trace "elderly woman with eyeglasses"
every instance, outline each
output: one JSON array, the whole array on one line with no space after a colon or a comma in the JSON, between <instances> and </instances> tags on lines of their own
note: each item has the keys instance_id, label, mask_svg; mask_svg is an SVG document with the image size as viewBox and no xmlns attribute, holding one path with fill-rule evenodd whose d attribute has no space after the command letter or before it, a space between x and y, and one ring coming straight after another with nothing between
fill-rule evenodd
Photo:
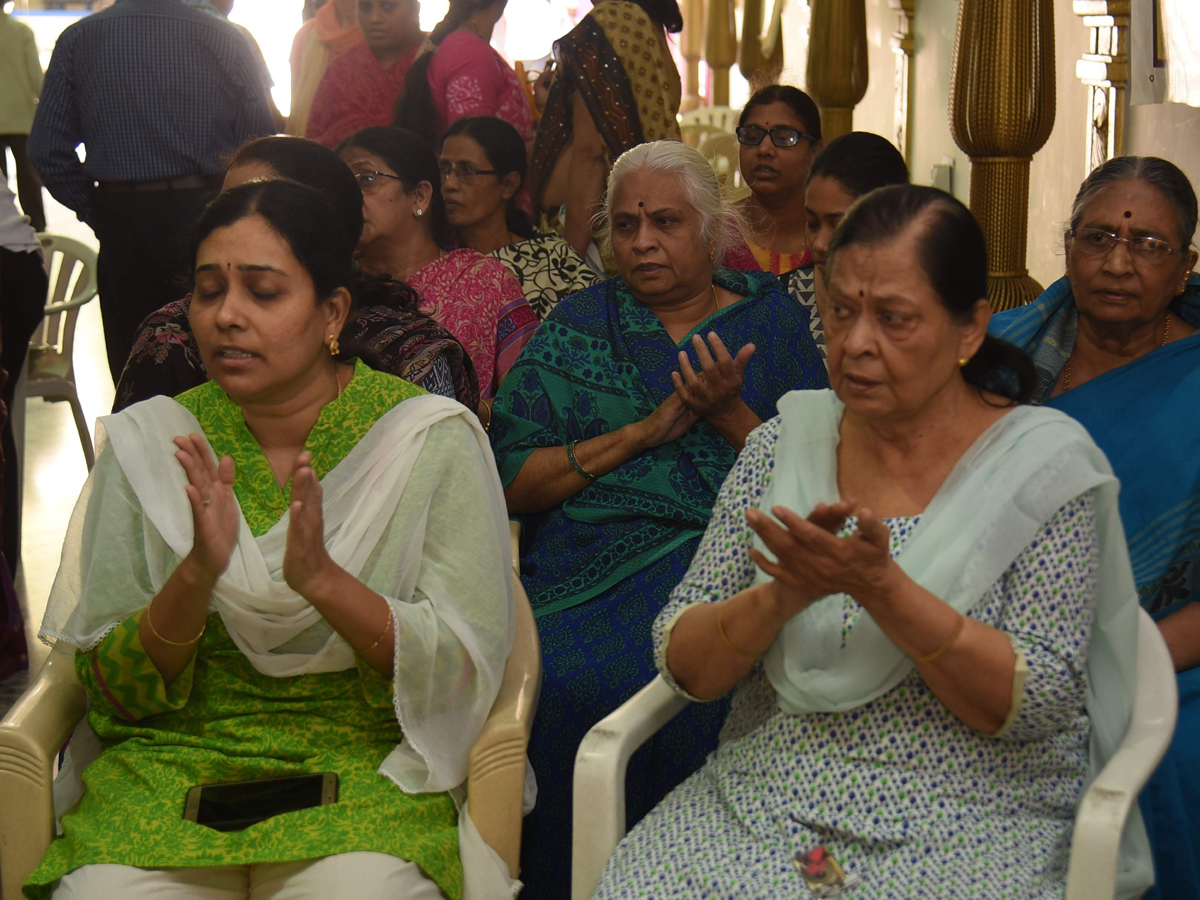
<instances>
[{"instance_id":1,"label":"elderly woman with eyeglasses","mask_svg":"<svg viewBox=\"0 0 1200 900\"><path fill-rule=\"evenodd\" d=\"M994 316L992 332L1023 347L1034 360L1039 380L1036 399L1079 420L1107 455L1121 484L1120 509L1142 606L1155 617L1175 661L1180 698L1178 726L1173 745L1141 799L1154 850L1158 884L1146 898L1200 897L1200 364L1200 279L1192 271L1198 256L1191 243L1197 224L1197 197L1187 178L1173 163L1153 157L1119 157L1092 171L1076 195L1065 240L1067 274L1030 305Z\"/></svg>"},{"instance_id":2,"label":"elderly woman with eyeglasses","mask_svg":"<svg viewBox=\"0 0 1200 900\"><path fill-rule=\"evenodd\" d=\"M723 264L733 269L769 271L779 276L805 265L812 260L807 245L804 204L805 188L811 163L822 148L820 115L814 101L803 91L788 85L770 85L758 91L744 106L738 122L739 164L743 178L752 193L737 204L746 224L742 240L727 252Z\"/></svg>"},{"instance_id":3,"label":"elderly woman with eyeglasses","mask_svg":"<svg viewBox=\"0 0 1200 900\"><path fill-rule=\"evenodd\" d=\"M479 414L486 427L490 423L491 403L497 388L540 323L515 276L498 260L468 248L454 249L441 188L439 162L431 147L419 135L399 127L365 128L345 140L336 151L356 175L363 193L364 226L358 247L359 263L367 273L406 282L420 294L419 310L437 320L463 344L476 367L481 399Z\"/></svg>"}]
</instances>

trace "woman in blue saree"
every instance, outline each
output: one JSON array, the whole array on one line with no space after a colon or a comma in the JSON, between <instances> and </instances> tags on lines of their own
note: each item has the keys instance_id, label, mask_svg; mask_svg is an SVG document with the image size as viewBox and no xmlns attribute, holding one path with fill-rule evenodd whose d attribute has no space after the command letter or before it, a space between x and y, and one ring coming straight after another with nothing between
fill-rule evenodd
<instances>
[{"instance_id":1,"label":"woman in blue saree","mask_svg":"<svg viewBox=\"0 0 1200 900\"><path fill-rule=\"evenodd\" d=\"M808 329L807 314L769 273L740 273L713 267L734 231L710 166L697 152L677 142L657 142L633 148L616 161L610 176L603 243L611 252L621 276L567 297L549 315L506 379L494 405L491 435L511 515L524 515L521 572L538 620L546 677L529 753L539 784L538 804L525 822L522 875L527 897L560 899L570 894L571 778L576 750L587 730L654 677L650 624L685 572L710 516L717 493L752 428L776 414L775 401L791 389L825 387L828 378ZM688 710L635 757L630 769L627 813L631 823L640 819L668 790L698 767L713 746L726 709L720 704Z\"/></svg>"},{"instance_id":2,"label":"woman in blue saree","mask_svg":"<svg viewBox=\"0 0 1200 900\"><path fill-rule=\"evenodd\" d=\"M1180 707L1176 735L1166 757L1143 793L1141 803L1154 851L1157 884L1146 900L1200 897L1200 371L1200 277L1191 272L1198 258L1190 243L1197 224L1197 198L1185 175L1174 164L1152 157L1121 157L1101 165L1085 180L1075 200L1066 239L1067 274L1028 306L993 316L991 332L1024 348L1034 360L1039 379L1038 400L1079 420L1108 457L1121 485L1120 508L1141 604L1158 622L1177 669Z\"/></svg>"}]
</instances>

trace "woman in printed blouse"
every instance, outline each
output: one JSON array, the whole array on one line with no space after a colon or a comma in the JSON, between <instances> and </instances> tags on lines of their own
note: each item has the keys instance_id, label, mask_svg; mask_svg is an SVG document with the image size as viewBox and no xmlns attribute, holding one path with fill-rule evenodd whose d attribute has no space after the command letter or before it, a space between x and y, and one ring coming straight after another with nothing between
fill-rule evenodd
<instances>
[{"instance_id":1,"label":"woman in printed blouse","mask_svg":"<svg viewBox=\"0 0 1200 900\"><path fill-rule=\"evenodd\" d=\"M510 513L525 517L520 569L538 621L544 656L544 682L529 753L539 784L539 804L525 821L522 874L529 898L563 898L569 894L571 772L578 744L589 727L639 689L653 674L649 625L684 572L706 524L719 487L752 429L775 414L775 401L789 390L827 385L825 371L809 334L805 311L783 292L774 275L725 271L715 265L735 228L710 164L697 151L677 141L640 144L617 159L610 177L601 243L609 246L621 275L565 298L554 308L506 380L495 405L491 435ZM698 706L678 719L636 759L630 773L629 817L635 822L672 786L695 769L713 747L725 709Z\"/></svg>"},{"instance_id":2,"label":"woman in printed blouse","mask_svg":"<svg viewBox=\"0 0 1200 900\"><path fill-rule=\"evenodd\" d=\"M358 0L357 19L365 39L328 63L312 100L304 135L332 148L349 135L366 127L387 125L391 122L394 106L409 70L415 60L424 36L419 27L419 0Z\"/></svg>"},{"instance_id":3,"label":"woman in printed blouse","mask_svg":"<svg viewBox=\"0 0 1200 900\"><path fill-rule=\"evenodd\" d=\"M677 116L681 99L681 82L666 36L679 33L684 23L676 0L605 0L596 4L573 30L553 44L556 68L539 124L530 164L530 189L535 212L555 218L565 206L565 220L558 220L563 236L580 255L588 255L592 220L600 208L608 174L616 158L638 144L666 139L681 140Z\"/></svg>"},{"instance_id":4,"label":"woman in printed blouse","mask_svg":"<svg viewBox=\"0 0 1200 900\"><path fill-rule=\"evenodd\" d=\"M460 898L463 882L456 807L448 791L464 781L472 743L496 695L513 638L513 601L503 499L483 431L465 406L333 354L350 306L352 243L321 194L290 181L245 184L217 196L197 226L191 326L212 380L174 399L156 397L102 420L106 443L77 505L40 636L76 647L76 672L90 698L88 722L103 748L82 774L83 797L62 817L63 831L25 887L32 896L56 898L283 895L305 898ZM271 817L243 830L223 832L182 818L182 798L196 785L325 772L338 775L338 801Z\"/></svg>"},{"instance_id":5,"label":"woman in printed blouse","mask_svg":"<svg viewBox=\"0 0 1200 900\"><path fill-rule=\"evenodd\" d=\"M479 388L473 364L460 343L440 323L416 310L417 296L406 284L367 277L355 270L354 304L340 344L345 359L357 357L372 367L395 375L432 392L455 398L474 409L479 402ZM362 195L352 174L334 152L310 140L274 135L245 143L231 159L223 182L225 190L254 179L283 178L311 186L324 193L353 242L357 242L363 227ZM188 323L189 300L185 297L154 312L144 320L116 388L114 412L155 395L175 396L208 380L208 374Z\"/></svg>"},{"instance_id":6,"label":"woman in printed blouse","mask_svg":"<svg viewBox=\"0 0 1200 900\"><path fill-rule=\"evenodd\" d=\"M441 153L442 192L450 224L457 232L460 244L496 257L507 266L520 281L526 297L538 317L543 320L563 297L596 283L600 278L564 239L555 234L535 232L527 212L520 207L527 167L526 151L519 134L508 124L492 117L476 117L458 120L447 130Z\"/></svg>"},{"instance_id":7,"label":"woman in printed blouse","mask_svg":"<svg viewBox=\"0 0 1200 900\"><path fill-rule=\"evenodd\" d=\"M1174 163L1154 157L1118 157L1094 169L1078 190L1064 237L1066 274L1029 305L996 315L991 322L995 334L1022 346L1032 356L1039 378L1034 400L1078 419L1105 452L1121 482L1121 510L1142 605L1156 620L1176 665L1179 709L1174 741L1140 798L1154 851L1157 884L1146 900L1200 897L1200 413L1200 279L1193 270L1198 259L1193 240L1197 225L1197 194L1186 176Z\"/></svg>"},{"instance_id":8,"label":"woman in printed blouse","mask_svg":"<svg viewBox=\"0 0 1200 900\"><path fill-rule=\"evenodd\" d=\"M805 230L810 258L807 263L780 276L787 291L809 310L810 329L823 357L827 354L823 318L826 314L825 267L829 248L835 229L849 209L858 198L880 187L908 182L909 174L905 161L893 144L885 138L869 132L850 132L834 139L817 155L808 171L803 207Z\"/></svg>"},{"instance_id":9,"label":"woman in printed blouse","mask_svg":"<svg viewBox=\"0 0 1200 900\"><path fill-rule=\"evenodd\" d=\"M779 275L807 264L810 260L802 201L811 163L823 147L820 114L814 101L804 92L795 87L775 84L764 87L753 95L740 113L737 130L740 171L751 193L737 204L747 225L741 241L727 253L723 264L731 268L747 270L761 269Z\"/></svg>"},{"instance_id":10,"label":"woman in printed blouse","mask_svg":"<svg viewBox=\"0 0 1200 900\"><path fill-rule=\"evenodd\" d=\"M370 128L349 137L337 150L356 176L362 191L365 224L359 246L359 263L369 273L407 282L419 293L419 310L439 321L464 345L475 366L482 399L478 410L485 424L489 422L492 397L539 323L515 276L500 262L469 248L451 249L452 237L446 216L437 157L423 138L403 128Z\"/></svg>"},{"instance_id":11,"label":"woman in printed blouse","mask_svg":"<svg viewBox=\"0 0 1200 900\"><path fill-rule=\"evenodd\" d=\"M1062 898L1075 811L1082 787L1122 739L1131 713L1136 662L1137 598L1118 511L1118 484L1103 454L1079 424L1058 412L1025 404L1035 385L1032 365L1020 351L988 335L986 245L978 224L961 202L933 188L902 185L875 190L847 212L828 251L830 315L826 322L832 391L797 391L779 401L780 414L755 430L723 486L696 557L653 628L657 668L677 691L706 702L736 691L719 747L706 764L626 836L602 876L596 898L746 898L790 900L810 894L795 861L802 854L831 855L858 884L847 896L869 900L933 898L1056 900ZM1136 811L1126 828L1119 869L1120 899L1137 897L1153 880L1144 828Z\"/></svg>"},{"instance_id":12,"label":"woman in printed blouse","mask_svg":"<svg viewBox=\"0 0 1200 900\"><path fill-rule=\"evenodd\" d=\"M426 50L413 65L406 77L403 91L397 102L394 124L420 134L435 149L439 148L444 131L458 119L474 116L493 116L505 121L515 128L525 143L531 146L535 135L532 114L525 91L517 74L489 43L495 26L503 14L507 0L452 0L445 17L430 33Z\"/></svg>"}]
</instances>

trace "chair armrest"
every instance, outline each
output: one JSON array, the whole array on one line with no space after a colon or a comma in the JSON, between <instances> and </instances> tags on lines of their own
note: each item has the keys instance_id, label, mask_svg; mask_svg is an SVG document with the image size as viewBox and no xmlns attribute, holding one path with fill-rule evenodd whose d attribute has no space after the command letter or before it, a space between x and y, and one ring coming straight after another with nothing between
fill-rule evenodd
<instances>
[{"instance_id":1,"label":"chair armrest","mask_svg":"<svg viewBox=\"0 0 1200 900\"><path fill-rule=\"evenodd\" d=\"M628 762L636 750L687 706L689 701L674 691L659 675L616 710L590 729L581 743L575 761L573 799L572 900L587 900L591 895L609 858L626 832L625 778Z\"/></svg>"},{"instance_id":2,"label":"chair armrest","mask_svg":"<svg viewBox=\"0 0 1200 900\"><path fill-rule=\"evenodd\" d=\"M1116 751L1086 791L1077 813L1073 833L1065 900L1094 900L1114 897L1119 846L1126 820L1140 793L1164 755L1173 736L1178 708L1176 675L1170 655L1157 626L1143 610L1138 610L1138 659L1133 713L1126 734Z\"/></svg>"},{"instance_id":3,"label":"chair armrest","mask_svg":"<svg viewBox=\"0 0 1200 900\"><path fill-rule=\"evenodd\" d=\"M0 881L4 900L22 898L22 885L41 861L54 835L52 776L56 755L86 712L87 698L75 675L73 657L55 648L32 683L0 723Z\"/></svg>"},{"instance_id":4,"label":"chair armrest","mask_svg":"<svg viewBox=\"0 0 1200 900\"><path fill-rule=\"evenodd\" d=\"M518 877L522 828L527 750L541 682L541 657L536 625L528 598L514 572L517 623L514 645L507 661L501 687L487 720L473 745L469 760L468 783L469 815L485 841L506 863L512 878Z\"/></svg>"}]
</instances>

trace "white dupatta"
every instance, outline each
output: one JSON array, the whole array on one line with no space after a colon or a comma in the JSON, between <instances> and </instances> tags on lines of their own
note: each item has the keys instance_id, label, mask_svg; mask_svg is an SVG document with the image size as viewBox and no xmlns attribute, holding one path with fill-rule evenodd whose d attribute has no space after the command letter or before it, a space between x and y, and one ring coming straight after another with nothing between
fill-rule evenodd
<instances>
[{"instance_id":1,"label":"white dupatta","mask_svg":"<svg viewBox=\"0 0 1200 900\"><path fill-rule=\"evenodd\" d=\"M1118 484L1106 458L1080 424L1058 410L1022 405L1009 412L982 434L960 459L924 512L896 560L909 577L962 613L972 610L1060 507L1093 488L1100 553L1093 623L1086 666L1086 705L1092 727L1090 781L1117 748L1129 723L1134 693L1138 601L1118 506ZM764 658L764 668L785 712L797 714L851 710L893 689L913 670L913 664L865 610L842 643L842 594L820 599L785 625ZM806 517L817 504L838 501L837 452L844 406L832 391L792 391L777 403L781 419L772 480L759 506L766 515L777 504ZM1125 826L1118 869L1118 897L1136 897L1153 882L1149 845L1139 810L1135 806Z\"/></svg>"},{"instance_id":2,"label":"white dupatta","mask_svg":"<svg viewBox=\"0 0 1200 900\"><path fill-rule=\"evenodd\" d=\"M394 703L403 738L379 770L407 792L443 792L465 781L470 748L496 697L514 636L515 620L506 509L490 446L474 417L459 403L432 394L405 400L380 418L353 450L322 480L326 544L334 561L389 600L395 621ZM192 545L192 522L184 472L174 456L173 437L203 431L194 416L174 400L157 396L98 422L98 461L76 505L40 635L45 642L59 640L88 651L119 623L147 604ZM243 515L232 560L213 592L210 610L219 613L233 640L259 672L275 677L344 670L356 664L353 650L306 600L285 585L282 568L289 517L287 513L265 534L255 539Z\"/></svg>"}]
</instances>

